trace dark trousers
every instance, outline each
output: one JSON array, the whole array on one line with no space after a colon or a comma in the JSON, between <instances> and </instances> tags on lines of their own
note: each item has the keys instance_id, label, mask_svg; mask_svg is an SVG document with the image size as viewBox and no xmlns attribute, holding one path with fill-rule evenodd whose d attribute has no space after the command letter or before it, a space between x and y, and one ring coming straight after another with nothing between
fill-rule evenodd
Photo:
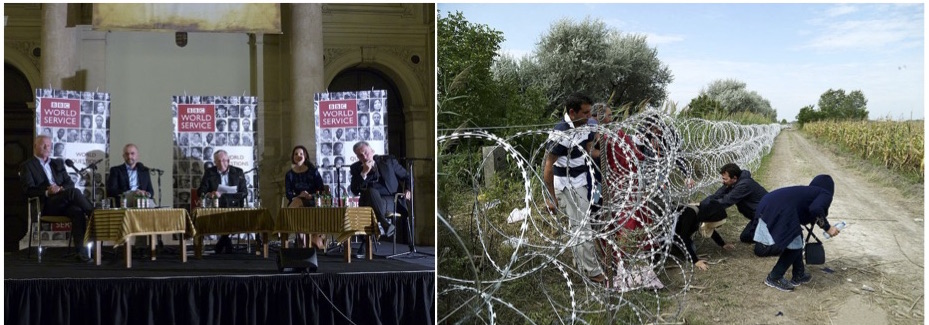
<instances>
[{"instance_id":1,"label":"dark trousers","mask_svg":"<svg viewBox=\"0 0 929 325\"><path fill-rule=\"evenodd\" d=\"M49 197L46 202L42 212L45 215L62 215L71 218L72 238L75 248L78 253L87 252L83 249L84 238L87 225L87 216L92 215L93 207L91 204L78 189L74 188L64 189L60 192Z\"/></svg>"},{"instance_id":2,"label":"dark trousers","mask_svg":"<svg viewBox=\"0 0 929 325\"><path fill-rule=\"evenodd\" d=\"M740 241L744 243L753 243L754 234L756 230L758 223L758 218L753 218L747 223L740 236Z\"/></svg>"},{"instance_id":3,"label":"dark trousers","mask_svg":"<svg viewBox=\"0 0 929 325\"><path fill-rule=\"evenodd\" d=\"M393 212L395 208L394 199L394 195L382 195L377 189L370 188L362 190L359 200L359 206L366 206L371 207L379 223L380 223L385 227L389 222L385 215ZM401 207L397 211L402 214L406 211L401 203Z\"/></svg>"},{"instance_id":4,"label":"dark trousers","mask_svg":"<svg viewBox=\"0 0 929 325\"><path fill-rule=\"evenodd\" d=\"M777 262L769 275L770 278L775 279L780 279L784 276L788 268L793 267L792 276L796 278L802 276L805 272L805 266L803 262L803 256L802 249L785 249L781 254Z\"/></svg>"},{"instance_id":5,"label":"dark trousers","mask_svg":"<svg viewBox=\"0 0 929 325\"><path fill-rule=\"evenodd\" d=\"M359 206L367 206L371 207L377 220L384 228L385 232L390 223L386 217L387 214L396 211L402 215L407 217L408 213L405 204L405 200L400 202L400 206L395 206L394 199L394 195L381 195L381 193L375 189L372 188L362 189L359 199ZM367 246L367 236L361 241L361 247L358 252L361 254Z\"/></svg>"}]
</instances>

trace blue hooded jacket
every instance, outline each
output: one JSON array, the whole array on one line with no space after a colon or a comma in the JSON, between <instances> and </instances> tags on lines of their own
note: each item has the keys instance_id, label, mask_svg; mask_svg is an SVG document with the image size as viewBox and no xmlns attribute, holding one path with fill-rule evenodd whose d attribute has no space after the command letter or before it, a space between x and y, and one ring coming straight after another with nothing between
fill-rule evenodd
<instances>
[{"instance_id":1,"label":"blue hooded jacket","mask_svg":"<svg viewBox=\"0 0 929 325\"><path fill-rule=\"evenodd\" d=\"M831 226L826 218L833 198L834 190L834 182L830 175L818 175L811 182L809 186L795 186L782 188L772 191L763 197L756 212L758 218L764 221L774 241L774 246L778 248L785 248L793 239L802 234L800 225L805 224L816 223L821 229L828 230Z\"/></svg>"}]
</instances>

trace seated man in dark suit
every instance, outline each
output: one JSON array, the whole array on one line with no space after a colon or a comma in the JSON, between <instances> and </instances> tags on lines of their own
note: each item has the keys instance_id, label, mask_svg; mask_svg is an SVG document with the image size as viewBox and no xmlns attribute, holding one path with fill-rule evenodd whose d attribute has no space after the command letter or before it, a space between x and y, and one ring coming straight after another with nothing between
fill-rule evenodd
<instances>
[{"instance_id":1,"label":"seated man in dark suit","mask_svg":"<svg viewBox=\"0 0 929 325\"><path fill-rule=\"evenodd\" d=\"M93 206L74 185L65 168L64 162L60 159L50 159L51 149L51 139L47 136L41 135L36 137L34 144L34 157L27 160L21 167L20 176L24 191L27 197L39 197L42 204L42 214L51 215L63 215L71 218L72 236L78 260L82 262L90 262L91 260L83 246L88 216L92 214Z\"/></svg>"},{"instance_id":2,"label":"seated man in dark suit","mask_svg":"<svg viewBox=\"0 0 929 325\"><path fill-rule=\"evenodd\" d=\"M139 151L135 144L130 143L125 145L123 151L124 164L114 166L110 168L106 183L106 188L108 196L114 199L115 202L120 202L119 198L122 194L151 198L153 191L150 174L150 170L139 161ZM145 236L137 236L137 243L145 242ZM162 235L158 235L158 246L163 247ZM138 245L140 253L144 255L143 245Z\"/></svg>"},{"instance_id":3,"label":"seated man in dark suit","mask_svg":"<svg viewBox=\"0 0 929 325\"><path fill-rule=\"evenodd\" d=\"M376 217L382 228L386 230L385 235L394 236L395 228L386 217L390 213L395 210L394 197L400 188L400 184L402 181L406 188L410 188L408 172L391 156L375 156L373 150L367 142L361 141L353 145L353 150L359 160L350 166L351 177L350 190L356 195L360 195L359 206L370 206L374 211ZM405 199L397 209L401 214L406 215ZM410 199L411 194L409 190L404 192L406 200ZM365 243L364 241L359 253L364 251Z\"/></svg>"},{"instance_id":4,"label":"seated man in dark suit","mask_svg":"<svg viewBox=\"0 0 929 325\"><path fill-rule=\"evenodd\" d=\"M247 188L247 183L242 169L230 165L230 161L226 150L218 150L213 154L214 166L206 169L201 179L201 183L198 189L198 194L201 199L208 196L218 197L220 207L243 207L248 193ZM226 252L231 253L233 247L228 235L223 235L217 244L215 249L216 253ZM219 192L219 185L236 187L236 192L223 194Z\"/></svg>"},{"instance_id":5,"label":"seated man in dark suit","mask_svg":"<svg viewBox=\"0 0 929 325\"><path fill-rule=\"evenodd\" d=\"M130 191L134 194L151 197L153 190L150 174L150 170L139 161L139 154L137 146L131 143L124 146L123 152L124 164L111 167L109 173L106 184L108 196L113 198L118 199L120 195Z\"/></svg>"}]
</instances>

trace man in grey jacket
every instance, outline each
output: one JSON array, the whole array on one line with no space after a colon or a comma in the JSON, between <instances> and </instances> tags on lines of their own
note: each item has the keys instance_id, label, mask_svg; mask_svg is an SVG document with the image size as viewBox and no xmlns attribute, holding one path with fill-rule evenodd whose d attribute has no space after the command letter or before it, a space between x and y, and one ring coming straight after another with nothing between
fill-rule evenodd
<instances>
[{"instance_id":1,"label":"man in grey jacket","mask_svg":"<svg viewBox=\"0 0 929 325\"><path fill-rule=\"evenodd\" d=\"M710 214L719 214L715 217L710 218L714 220L721 220L726 218L726 214L725 209L733 205L736 205L740 213L750 221L743 230L740 236L740 241L747 243L753 243L753 236L759 220L755 217L755 211L763 196L767 194L767 190L751 178L751 173L747 170L743 170L737 165L733 163L729 163L721 167L720 172L723 185L713 194L704 199L701 203L701 209L704 207L715 207Z\"/></svg>"}]
</instances>

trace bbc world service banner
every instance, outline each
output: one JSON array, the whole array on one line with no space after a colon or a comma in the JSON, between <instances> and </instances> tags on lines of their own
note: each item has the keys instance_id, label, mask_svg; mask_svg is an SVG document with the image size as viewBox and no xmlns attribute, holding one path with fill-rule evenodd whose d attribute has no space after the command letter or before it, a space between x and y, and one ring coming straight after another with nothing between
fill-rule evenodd
<instances>
[{"instance_id":1,"label":"bbc world service banner","mask_svg":"<svg viewBox=\"0 0 929 325\"><path fill-rule=\"evenodd\" d=\"M192 194L199 187L201 178L206 169L214 166L213 155L217 150L225 150L230 160L230 165L243 169L247 183L248 195L246 201L246 207L253 207L257 196L257 172L251 171L257 162L255 119L257 115L257 97L251 96L172 96L172 112L174 128L174 206L181 208L189 207Z\"/></svg>"},{"instance_id":2,"label":"bbc world service banner","mask_svg":"<svg viewBox=\"0 0 929 325\"><path fill-rule=\"evenodd\" d=\"M105 197L104 175L108 169L109 126L110 106L110 93L52 89L36 89L36 135L48 135L53 143L51 157L66 160L71 159L75 168L66 167L69 175L77 188L89 199L93 199L95 193L97 202ZM66 246L71 236L69 223L41 224L39 235L44 241L49 240L52 245ZM85 167L97 161L96 171Z\"/></svg>"},{"instance_id":3,"label":"bbc world service banner","mask_svg":"<svg viewBox=\"0 0 929 325\"><path fill-rule=\"evenodd\" d=\"M349 166L358 160L351 148L359 141L367 141L377 155L388 153L386 139L386 90L373 90L315 93L314 103L316 134L316 163L320 168L320 172L325 184L329 185L333 194L339 191L352 195L349 190L350 177Z\"/></svg>"}]
</instances>

